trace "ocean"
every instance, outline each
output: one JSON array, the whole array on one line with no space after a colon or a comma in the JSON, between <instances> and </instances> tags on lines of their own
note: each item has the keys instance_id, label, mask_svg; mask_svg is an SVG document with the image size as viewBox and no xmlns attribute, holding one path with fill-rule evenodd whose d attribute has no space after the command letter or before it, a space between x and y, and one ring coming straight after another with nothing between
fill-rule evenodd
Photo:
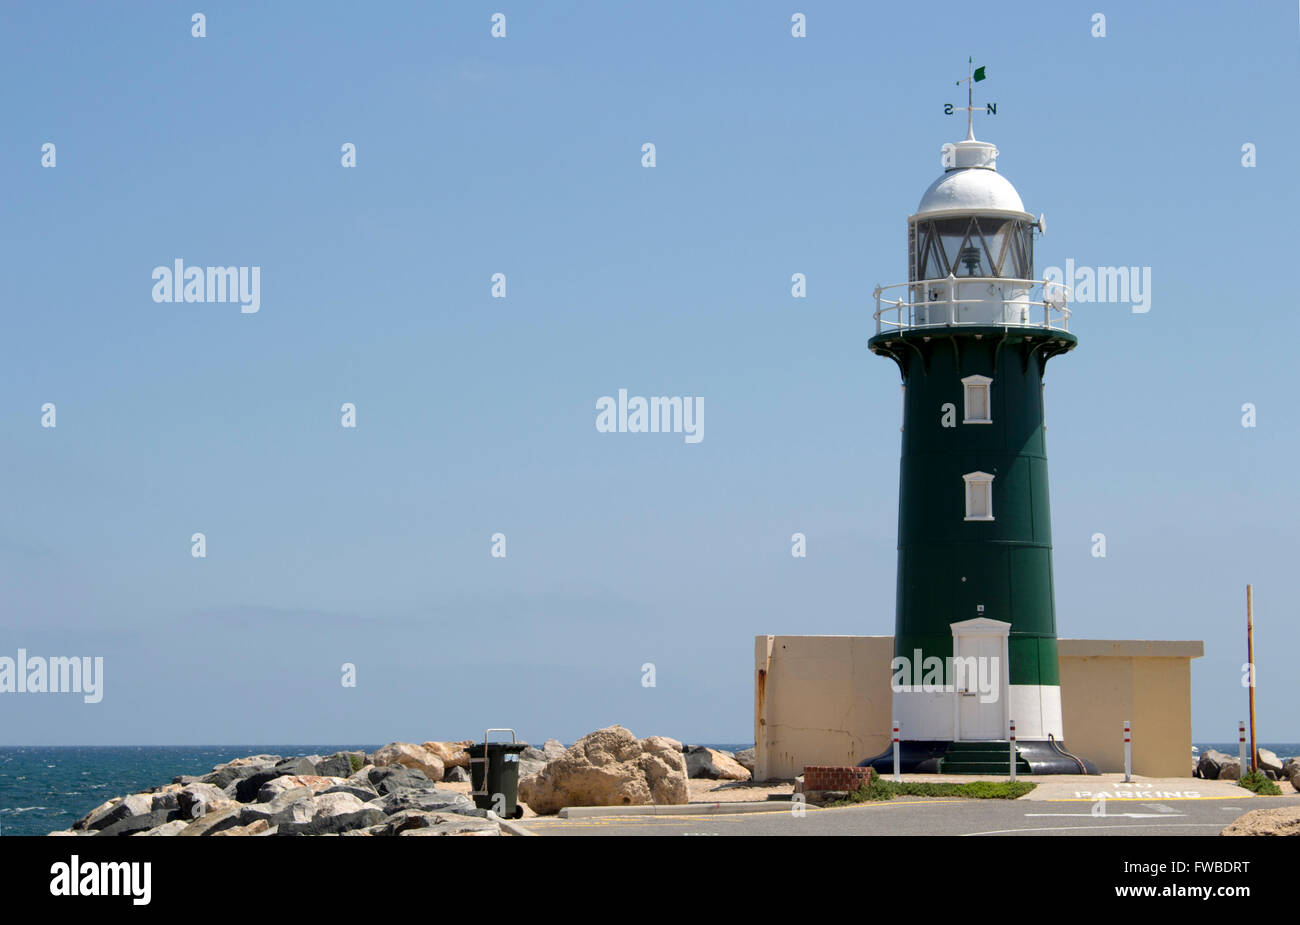
<instances>
[{"instance_id":1,"label":"ocean","mask_svg":"<svg viewBox=\"0 0 1300 925\"><path fill-rule=\"evenodd\" d=\"M0 747L0 836L41 835L68 827L89 810L111 798L168 783L176 776L206 774L214 765L248 755L266 753L288 756L315 754L327 755L342 750L374 751L380 744L180 746L136 746ZM1300 743L1261 744L1283 758L1300 755ZM1197 743L1202 753L1210 747L1235 756L1238 743ZM706 743L709 747L733 752L752 747L752 743Z\"/></svg>"}]
</instances>

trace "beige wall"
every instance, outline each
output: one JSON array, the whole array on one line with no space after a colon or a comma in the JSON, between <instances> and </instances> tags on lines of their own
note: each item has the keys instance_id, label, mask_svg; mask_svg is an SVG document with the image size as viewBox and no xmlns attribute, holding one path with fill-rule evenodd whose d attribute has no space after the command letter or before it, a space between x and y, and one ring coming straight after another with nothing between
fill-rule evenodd
<instances>
[{"instance_id":1,"label":"beige wall","mask_svg":"<svg viewBox=\"0 0 1300 925\"><path fill-rule=\"evenodd\" d=\"M1091 759L1101 771L1122 771L1124 764L1122 729L1125 719L1132 723L1133 773L1150 777L1190 777L1192 739L1190 661L1204 654L1202 641L1130 641L1058 640L1065 742L1072 752Z\"/></svg>"},{"instance_id":2,"label":"beige wall","mask_svg":"<svg viewBox=\"0 0 1300 925\"><path fill-rule=\"evenodd\" d=\"M755 707L756 779L792 778L807 765L851 765L885 751L890 739L892 636L757 636L755 642ZM1202 642L1059 640L1063 720L1066 744L1071 751L1093 761L1103 771L1123 770L1122 722L1127 719L1133 723L1134 773L1146 776L1191 776L1191 727L1190 659L1203 655Z\"/></svg>"}]
</instances>

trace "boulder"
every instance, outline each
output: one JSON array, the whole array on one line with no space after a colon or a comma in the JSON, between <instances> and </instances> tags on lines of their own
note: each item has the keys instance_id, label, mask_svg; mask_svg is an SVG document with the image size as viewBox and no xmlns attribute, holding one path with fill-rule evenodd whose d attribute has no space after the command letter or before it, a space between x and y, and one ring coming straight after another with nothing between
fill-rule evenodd
<instances>
[{"instance_id":1,"label":"boulder","mask_svg":"<svg viewBox=\"0 0 1300 925\"><path fill-rule=\"evenodd\" d=\"M210 773L199 778L199 782L210 783L222 789L234 782L257 773L271 771L280 760L279 756L269 755L257 755L238 759L216 766ZM182 780L182 784L190 782Z\"/></svg>"},{"instance_id":2,"label":"boulder","mask_svg":"<svg viewBox=\"0 0 1300 925\"><path fill-rule=\"evenodd\" d=\"M316 775L285 775L273 779L264 783L257 793L257 802L262 803L269 802L284 792L301 787L305 787L311 790L313 794L320 793L347 783L346 779L337 777L324 777Z\"/></svg>"},{"instance_id":3,"label":"boulder","mask_svg":"<svg viewBox=\"0 0 1300 925\"><path fill-rule=\"evenodd\" d=\"M1275 775L1280 776L1283 769L1283 764L1276 754L1270 750L1261 747L1257 749L1256 758L1257 765L1260 770L1266 772L1271 772ZM1272 779L1278 779L1276 776Z\"/></svg>"},{"instance_id":4,"label":"boulder","mask_svg":"<svg viewBox=\"0 0 1300 925\"><path fill-rule=\"evenodd\" d=\"M119 799L105 812L100 814L92 821L88 823L87 828L101 831L106 828L127 818L150 814L153 810L153 795L146 793L136 793Z\"/></svg>"},{"instance_id":5,"label":"boulder","mask_svg":"<svg viewBox=\"0 0 1300 925\"><path fill-rule=\"evenodd\" d=\"M316 763L316 774L320 776L346 778L353 774L350 756L346 753L339 752L322 759Z\"/></svg>"},{"instance_id":6,"label":"boulder","mask_svg":"<svg viewBox=\"0 0 1300 925\"><path fill-rule=\"evenodd\" d=\"M432 789L408 789L396 791L371 801L367 804L382 809L385 815L391 815L407 810L416 810L424 812L449 811L468 815L477 814L476 808L470 798L464 794L455 791Z\"/></svg>"},{"instance_id":7,"label":"boulder","mask_svg":"<svg viewBox=\"0 0 1300 925\"><path fill-rule=\"evenodd\" d=\"M380 795L371 785L346 780L339 784L321 792L322 795L339 792L352 794L365 802L375 799Z\"/></svg>"},{"instance_id":8,"label":"boulder","mask_svg":"<svg viewBox=\"0 0 1300 925\"><path fill-rule=\"evenodd\" d=\"M1213 780L1218 779L1220 770L1225 763L1237 761L1231 756L1213 749L1209 749L1201 755L1197 768L1197 776L1203 779Z\"/></svg>"},{"instance_id":9,"label":"boulder","mask_svg":"<svg viewBox=\"0 0 1300 925\"><path fill-rule=\"evenodd\" d=\"M266 819L259 819L251 823L226 829L213 833L213 837L228 836L250 836L260 834L269 831L270 827Z\"/></svg>"},{"instance_id":10,"label":"boulder","mask_svg":"<svg viewBox=\"0 0 1300 925\"><path fill-rule=\"evenodd\" d=\"M174 836L189 825L190 820L182 818L178 818L148 830L133 833L133 837L164 836Z\"/></svg>"},{"instance_id":11,"label":"boulder","mask_svg":"<svg viewBox=\"0 0 1300 925\"><path fill-rule=\"evenodd\" d=\"M741 781L750 780L751 773L738 763L732 753L698 746L692 746L685 749L684 756L688 777L698 779L728 780Z\"/></svg>"},{"instance_id":12,"label":"boulder","mask_svg":"<svg viewBox=\"0 0 1300 925\"><path fill-rule=\"evenodd\" d=\"M399 765L397 766L376 768L370 772L369 780L381 796L407 789L425 789L434 787L434 782L420 770Z\"/></svg>"},{"instance_id":13,"label":"boulder","mask_svg":"<svg viewBox=\"0 0 1300 925\"><path fill-rule=\"evenodd\" d=\"M541 748L530 746L524 749L519 755L519 778L532 777L540 773L549 762L564 756L568 750L562 743L555 739L548 739Z\"/></svg>"},{"instance_id":14,"label":"boulder","mask_svg":"<svg viewBox=\"0 0 1300 925\"><path fill-rule=\"evenodd\" d=\"M751 747L740 751L735 754L735 760L739 764L753 775L756 764L756 758L755 749Z\"/></svg>"},{"instance_id":15,"label":"boulder","mask_svg":"<svg viewBox=\"0 0 1300 925\"><path fill-rule=\"evenodd\" d=\"M216 808L222 807L230 803L225 791L212 784L198 782L187 785L176 793L176 799L181 818L188 820L199 818Z\"/></svg>"},{"instance_id":16,"label":"boulder","mask_svg":"<svg viewBox=\"0 0 1300 925\"><path fill-rule=\"evenodd\" d=\"M177 834L181 837L209 836L225 829L232 828L241 824L241 815L246 809L237 806L210 813L190 822L187 826Z\"/></svg>"},{"instance_id":17,"label":"boulder","mask_svg":"<svg viewBox=\"0 0 1300 925\"><path fill-rule=\"evenodd\" d=\"M98 830L95 834L101 836L132 835L140 832L144 832L179 818L179 813L175 810L159 810L126 816Z\"/></svg>"},{"instance_id":18,"label":"boulder","mask_svg":"<svg viewBox=\"0 0 1300 925\"><path fill-rule=\"evenodd\" d=\"M466 835L500 835L500 828L496 822L483 818L469 817L453 813L424 813L408 811L385 819L381 824L372 828L371 833L375 835L414 835L439 836Z\"/></svg>"},{"instance_id":19,"label":"boulder","mask_svg":"<svg viewBox=\"0 0 1300 925\"><path fill-rule=\"evenodd\" d=\"M1263 835L1284 836L1300 836L1300 806L1256 810L1246 813L1220 832L1221 836Z\"/></svg>"},{"instance_id":20,"label":"boulder","mask_svg":"<svg viewBox=\"0 0 1300 925\"><path fill-rule=\"evenodd\" d=\"M337 834L350 830L375 825L385 819L385 813L376 807L368 805L353 795L345 793L321 794L312 800L314 811L310 819L303 822L280 822L278 828L278 835L310 835Z\"/></svg>"},{"instance_id":21,"label":"boulder","mask_svg":"<svg viewBox=\"0 0 1300 925\"><path fill-rule=\"evenodd\" d=\"M397 765L420 771L432 781L441 781L446 770L442 759L422 746L409 743L395 742L385 746L375 752L372 762L379 768Z\"/></svg>"},{"instance_id":22,"label":"boulder","mask_svg":"<svg viewBox=\"0 0 1300 925\"><path fill-rule=\"evenodd\" d=\"M249 804L242 807L237 824L247 825L259 819L265 819L271 827L286 822L305 822L310 820L315 811L315 807L312 801L313 793L309 787L298 787L282 792L269 802Z\"/></svg>"},{"instance_id":23,"label":"boulder","mask_svg":"<svg viewBox=\"0 0 1300 925\"><path fill-rule=\"evenodd\" d=\"M149 791L152 796L151 811L179 809L178 795L182 788L180 784L172 783L159 788L155 788Z\"/></svg>"},{"instance_id":24,"label":"boulder","mask_svg":"<svg viewBox=\"0 0 1300 925\"><path fill-rule=\"evenodd\" d=\"M654 736L639 740L625 728L615 725L588 734L567 750L564 756L550 762L541 773L520 782L519 799L539 814L551 814L566 806L605 806L685 804L689 801L686 768L679 742L665 737Z\"/></svg>"},{"instance_id":25,"label":"boulder","mask_svg":"<svg viewBox=\"0 0 1300 925\"><path fill-rule=\"evenodd\" d=\"M122 801L122 797L115 797L97 806L71 825L71 831L80 831L90 829L97 829L110 823L104 821L104 817Z\"/></svg>"},{"instance_id":26,"label":"boulder","mask_svg":"<svg viewBox=\"0 0 1300 925\"><path fill-rule=\"evenodd\" d=\"M1219 764L1217 780L1239 780L1241 776L1241 767L1238 759L1230 759Z\"/></svg>"},{"instance_id":27,"label":"boulder","mask_svg":"<svg viewBox=\"0 0 1300 925\"><path fill-rule=\"evenodd\" d=\"M277 779L277 773L273 770L260 771L234 782L226 788L226 792L240 803L249 803L256 802L261 789L267 782Z\"/></svg>"},{"instance_id":28,"label":"boulder","mask_svg":"<svg viewBox=\"0 0 1300 925\"><path fill-rule=\"evenodd\" d=\"M449 782L470 782L471 778L471 774L467 767L461 766L448 768L445 773L443 780Z\"/></svg>"},{"instance_id":29,"label":"boulder","mask_svg":"<svg viewBox=\"0 0 1300 925\"><path fill-rule=\"evenodd\" d=\"M468 767L471 760L465 747L474 743L472 739L456 742L424 742L422 747L440 760L444 766L444 770L454 767Z\"/></svg>"},{"instance_id":30,"label":"boulder","mask_svg":"<svg viewBox=\"0 0 1300 925\"><path fill-rule=\"evenodd\" d=\"M296 757L294 758L286 758L275 764L273 769L277 776L296 775L317 775L315 763L307 757Z\"/></svg>"}]
</instances>

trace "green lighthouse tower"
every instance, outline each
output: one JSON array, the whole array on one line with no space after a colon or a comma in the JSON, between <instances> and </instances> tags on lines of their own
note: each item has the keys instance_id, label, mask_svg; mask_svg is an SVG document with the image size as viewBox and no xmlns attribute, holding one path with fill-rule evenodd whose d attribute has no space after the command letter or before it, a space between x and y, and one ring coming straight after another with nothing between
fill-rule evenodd
<instances>
[{"instance_id":1,"label":"green lighthouse tower","mask_svg":"<svg viewBox=\"0 0 1300 925\"><path fill-rule=\"evenodd\" d=\"M1078 339L1068 331L1067 289L1054 282L1034 280L1033 243L1044 224L1027 212L1015 188L996 170L997 147L974 138L972 129L965 140L944 147L945 172L926 190L908 224L909 282L876 290L875 332L869 350L896 362L903 384L893 701L903 771L1007 772L1011 725L1014 721L1021 773L1096 773L1090 764L1064 751L1058 664L1042 378L1049 359L1074 349ZM893 768L893 750L865 762L885 773Z\"/></svg>"}]
</instances>

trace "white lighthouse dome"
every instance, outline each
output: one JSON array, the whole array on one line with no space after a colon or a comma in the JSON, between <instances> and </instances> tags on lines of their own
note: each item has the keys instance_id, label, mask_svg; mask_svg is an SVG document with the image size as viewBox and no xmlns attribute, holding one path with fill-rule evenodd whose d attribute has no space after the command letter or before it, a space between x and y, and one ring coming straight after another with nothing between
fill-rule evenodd
<instances>
[{"instance_id":1,"label":"white lighthouse dome","mask_svg":"<svg viewBox=\"0 0 1300 925\"><path fill-rule=\"evenodd\" d=\"M1019 195L1012 184L996 171L997 148L986 142L969 139L952 145L945 151L953 165L926 190L917 208L916 216L949 213L1012 213L1019 217L1029 217Z\"/></svg>"}]
</instances>

